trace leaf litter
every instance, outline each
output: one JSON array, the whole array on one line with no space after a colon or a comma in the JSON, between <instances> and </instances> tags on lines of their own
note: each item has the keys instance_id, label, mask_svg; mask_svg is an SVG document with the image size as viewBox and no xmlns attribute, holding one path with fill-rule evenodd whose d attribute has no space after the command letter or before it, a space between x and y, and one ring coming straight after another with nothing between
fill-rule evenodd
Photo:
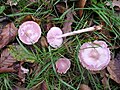
<instances>
[{"instance_id":1,"label":"leaf litter","mask_svg":"<svg viewBox=\"0 0 120 90\"><path fill-rule=\"evenodd\" d=\"M65 21L63 24L63 28L62 29L63 33L71 32L72 31L72 27L71 26L74 21L74 17L73 16L75 12L72 11L72 8L67 9L69 8L68 7L67 3L60 3L56 5L56 7L58 11L59 12L63 14L66 10L68 10L67 14L64 16L66 16Z\"/></svg>"},{"instance_id":2,"label":"leaf litter","mask_svg":"<svg viewBox=\"0 0 120 90\"><path fill-rule=\"evenodd\" d=\"M40 67L37 63L36 65L35 63L34 57L33 59L32 56L30 56L32 54L27 55L29 56L32 58L27 57L26 58L27 54L23 53L25 51L18 45L16 45L12 44L12 46L8 46L9 48L3 50L1 54L0 66L0 70L3 72L0 71L0 73L8 72L16 73L19 79L18 78L16 86L17 85L15 90L17 89L26 90L25 85L26 81L26 77L29 72L30 75L34 74L32 73L37 70L37 71L34 76L35 77L41 70L41 65ZM8 44L12 41L13 41L17 34L17 29L13 23L11 22L7 24L2 26L2 29L0 29L0 41L1 49L4 48L6 48ZM72 25L74 22L74 12L71 11L73 10L68 8L67 0L63 2L65 2L65 5L61 4L57 4L56 7L57 8L59 13L63 14L65 11L69 9L69 12L66 14L65 21L63 24L63 28L62 29L64 33L72 31ZM116 57L114 61L113 59L107 69L110 75L111 80L112 79L118 83L120 83L119 72L119 67L120 69L118 62L119 64L119 59L117 58ZM44 81L40 81L36 86L35 84L32 88L32 90L48 90L46 82L43 80ZM47 31L52 27L55 26L54 22L51 20L55 17L48 15L46 16L48 21L45 23L44 24L44 25L46 29L43 29ZM34 21L38 23L39 24L41 24L41 20L36 18L31 15L26 15L24 19L21 20L21 23L25 21ZM40 43L42 47L48 47L48 44L44 35L40 40ZM80 90L91 90L91 89L88 85L82 84L81 83ZM79 0L79 3L82 5L77 8L84 8L85 5L87 0ZM83 9L79 10L79 16L82 17L83 13ZM107 80L104 75L103 81L104 85L105 85L108 80ZM101 30L101 33L105 35L109 33L110 32L103 32ZM119 8L119 5L113 3L114 6L118 6ZM25 63L29 63L29 66L24 65ZM10 4L9 2L10 6L14 5L18 5L16 4ZM14 32L12 34L11 36L10 32ZM73 52L75 52L72 49L70 50ZM34 0L29 0L32 1L36 1ZM113 0L113 2L115 1L117 0ZM10 1L12 0L7 0ZM97 38L100 39L102 38ZM117 57L119 56L118 54ZM9 36L9 40L8 38ZM110 38L112 38L111 36ZM67 45L66 47L68 47ZM33 65L34 63L35 65ZM97 74L96 72L95 74ZM109 39L109 36L108 37ZM21 57L22 56L24 57ZM16 57L18 58L15 58ZM22 86L24 87L21 87Z\"/></svg>"},{"instance_id":3,"label":"leaf litter","mask_svg":"<svg viewBox=\"0 0 120 90\"><path fill-rule=\"evenodd\" d=\"M83 9L87 1L88 0L79 0L78 3L79 8L81 8L79 11L79 16L82 17L83 13Z\"/></svg>"},{"instance_id":4,"label":"leaf litter","mask_svg":"<svg viewBox=\"0 0 120 90\"><path fill-rule=\"evenodd\" d=\"M1 31L0 36L0 49L2 49L4 47L13 40L14 40L17 34L17 29L14 24L15 23L11 22L6 25L1 29L0 30Z\"/></svg>"},{"instance_id":5,"label":"leaf litter","mask_svg":"<svg viewBox=\"0 0 120 90\"><path fill-rule=\"evenodd\" d=\"M111 60L111 61L108 67L107 68L108 71L110 75L111 80L112 79L119 84L120 84L120 51L119 51L116 56L114 60Z\"/></svg>"},{"instance_id":6,"label":"leaf litter","mask_svg":"<svg viewBox=\"0 0 120 90\"><path fill-rule=\"evenodd\" d=\"M71 26L74 21L73 14L72 10L70 8L69 11L66 15L66 18L64 24L63 22L63 26L62 30L64 33L71 32L72 31L72 27Z\"/></svg>"},{"instance_id":7,"label":"leaf litter","mask_svg":"<svg viewBox=\"0 0 120 90\"><path fill-rule=\"evenodd\" d=\"M92 90L89 86L85 84L81 84L80 87L80 89L78 90Z\"/></svg>"},{"instance_id":8,"label":"leaf litter","mask_svg":"<svg viewBox=\"0 0 120 90\"><path fill-rule=\"evenodd\" d=\"M109 6L110 6L112 7L111 8L116 6L120 8L120 0L112 0L112 2L108 2L107 0L106 5ZM112 5L113 6L111 6L111 5Z\"/></svg>"},{"instance_id":9,"label":"leaf litter","mask_svg":"<svg viewBox=\"0 0 120 90\"><path fill-rule=\"evenodd\" d=\"M43 81L39 83L31 88L30 90L48 90L47 85L45 81Z\"/></svg>"},{"instance_id":10,"label":"leaf litter","mask_svg":"<svg viewBox=\"0 0 120 90\"><path fill-rule=\"evenodd\" d=\"M10 51L7 47L7 49L3 50L1 54L0 63L0 67L8 67L12 66L15 61L16 63L16 59L14 58L13 57L10 53Z\"/></svg>"}]
</instances>

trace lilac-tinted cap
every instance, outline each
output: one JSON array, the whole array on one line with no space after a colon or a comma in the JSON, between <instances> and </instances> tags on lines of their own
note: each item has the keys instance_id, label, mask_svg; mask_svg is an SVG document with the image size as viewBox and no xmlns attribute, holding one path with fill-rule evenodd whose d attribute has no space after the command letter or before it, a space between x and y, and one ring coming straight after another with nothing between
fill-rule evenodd
<instances>
[{"instance_id":1,"label":"lilac-tinted cap","mask_svg":"<svg viewBox=\"0 0 120 90\"><path fill-rule=\"evenodd\" d=\"M106 43L103 41L99 41L95 40L97 41L92 42L94 43L90 42L84 43L80 48L78 56L80 61L83 66L84 67L89 70L96 71L104 69L109 63L110 61L110 52L109 48L108 48Z\"/></svg>"},{"instance_id":2,"label":"lilac-tinted cap","mask_svg":"<svg viewBox=\"0 0 120 90\"><path fill-rule=\"evenodd\" d=\"M54 47L52 48L57 48L61 46L63 42L63 38L56 38L57 36L62 35L62 30L58 27L53 27L48 31L47 36L47 40L50 46Z\"/></svg>"},{"instance_id":3,"label":"lilac-tinted cap","mask_svg":"<svg viewBox=\"0 0 120 90\"><path fill-rule=\"evenodd\" d=\"M65 58L61 58L57 60L56 63L55 62L57 72L61 74L63 73L64 74L68 71L71 65L71 63L69 59Z\"/></svg>"},{"instance_id":4,"label":"lilac-tinted cap","mask_svg":"<svg viewBox=\"0 0 120 90\"><path fill-rule=\"evenodd\" d=\"M19 39L25 44L29 45L33 44L37 42L41 36L41 28L40 27L36 22L32 21L27 21L25 22L21 25L20 26L18 32Z\"/></svg>"}]
</instances>

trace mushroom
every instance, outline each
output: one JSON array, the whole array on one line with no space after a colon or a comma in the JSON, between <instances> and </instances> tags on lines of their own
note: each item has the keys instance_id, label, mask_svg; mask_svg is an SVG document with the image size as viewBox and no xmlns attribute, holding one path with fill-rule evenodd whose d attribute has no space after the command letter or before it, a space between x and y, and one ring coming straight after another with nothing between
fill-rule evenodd
<instances>
[{"instance_id":1,"label":"mushroom","mask_svg":"<svg viewBox=\"0 0 120 90\"><path fill-rule=\"evenodd\" d=\"M102 70L103 69L109 64L110 60L110 52L109 48L108 48L106 43L103 41L99 41L95 40L93 43L91 42L84 43L80 48L78 56L80 61L83 66L84 67L89 70L94 71Z\"/></svg>"},{"instance_id":2,"label":"mushroom","mask_svg":"<svg viewBox=\"0 0 120 90\"><path fill-rule=\"evenodd\" d=\"M63 37L71 36L74 35L79 34L85 32L93 31L96 30L100 30L102 27L102 25L98 26L95 26L84 29L79 30L67 33L63 34L62 35L62 30L61 29L57 27L53 27L48 31L47 36L47 40L51 47L52 46L53 48L57 48L60 47L63 42Z\"/></svg>"},{"instance_id":3,"label":"mushroom","mask_svg":"<svg viewBox=\"0 0 120 90\"><path fill-rule=\"evenodd\" d=\"M63 74L61 73L65 74L68 70L70 68L71 64L70 60L66 58L61 58L57 60L56 63L55 62L57 72Z\"/></svg>"},{"instance_id":4,"label":"mushroom","mask_svg":"<svg viewBox=\"0 0 120 90\"><path fill-rule=\"evenodd\" d=\"M63 41L63 38L55 38L58 36L62 35L62 30L58 27L53 27L48 31L47 36L47 40L50 45L51 46L55 48L56 48L60 47Z\"/></svg>"},{"instance_id":5,"label":"mushroom","mask_svg":"<svg viewBox=\"0 0 120 90\"><path fill-rule=\"evenodd\" d=\"M25 22L21 25L20 26L18 32L19 39L25 44L29 45L33 44L37 42L41 36L41 28L40 27L36 22L32 21L27 21Z\"/></svg>"}]
</instances>

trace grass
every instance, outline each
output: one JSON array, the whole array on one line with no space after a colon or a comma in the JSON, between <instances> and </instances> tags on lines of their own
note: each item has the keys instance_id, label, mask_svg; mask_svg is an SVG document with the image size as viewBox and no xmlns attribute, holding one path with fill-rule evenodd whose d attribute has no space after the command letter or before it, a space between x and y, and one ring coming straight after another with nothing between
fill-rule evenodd
<instances>
[{"instance_id":1,"label":"grass","mask_svg":"<svg viewBox=\"0 0 120 90\"><path fill-rule=\"evenodd\" d=\"M27 76L25 84L25 88L29 89L36 85L40 83L44 80L47 84L48 90L55 90L53 89L60 90L79 90L80 84L84 83L88 85L93 89L91 90L103 90L104 86L102 85L100 76L92 74L87 70L81 66L78 59L78 55L79 47L84 43L89 41L93 41L96 39L95 38L91 36L95 35L98 36L100 39L106 41L106 42L109 46L113 46L118 45L120 44L119 39L120 41L120 30L118 26L120 26L120 18L116 16L115 17L115 12L113 8L111 9L105 6L105 4L101 2L97 3L96 2L95 0L92 0L92 4L84 8L84 12L82 17L80 19L78 15L74 15L74 19L75 19L72 25L72 30L77 30L82 28L89 27L90 21L92 21L94 25L95 24L100 24L103 20L105 24L104 29L107 30L115 36L112 38L108 38L104 33L98 32L93 32L90 34L86 33L79 35L68 37L67 38L68 41L59 48L58 49L54 49L50 47L47 48L41 47L37 44L33 45L33 49L29 49L26 45L24 45L20 42L18 38L16 38L16 39L23 51L22 55L18 54L20 58L16 58L21 60L24 58L28 63L29 61L27 60L34 60L34 62L39 64L40 68L40 71L33 71L32 76L31 74L27 74ZM65 16L70 9L66 10L63 14L58 13L57 9L55 7L57 3L61 2L61 0L48 0L47 2L44 0L39 0L39 2L35 3L31 3L27 4L29 0L20 0L17 7L19 9L18 13L14 12L14 11L7 14L4 11L4 15L5 15L12 18L17 17L14 21L15 24L18 28L21 23L22 18L27 15L32 15L40 19L41 23L40 25L42 29L43 34L41 35L46 36L47 31L45 30L44 25L48 22L50 22L45 18L48 16L53 16L52 22L57 26L61 28L62 28L62 26L65 21ZM62 75L58 74L55 69L55 62L58 58L62 57L64 56L71 59L72 64L71 68L66 74ZM0 89L3 90L12 90L12 87L15 83L11 79L11 77L15 76L7 73L3 73L5 74L0 74L0 81L1 81L0 85ZM76 1L78 0L71 0L70 4L68 5L71 10L75 12L76 12L80 9L76 5ZM120 88L117 84L113 84L113 81L108 79L108 85L110 86L111 90L117 90ZM19 52L14 50L13 55L15 55ZM6 10L10 7L9 6L5 6ZM113 42L108 42L108 39L112 41ZM115 49L111 49L112 52ZM13 8L12 6L11 9Z\"/></svg>"}]
</instances>

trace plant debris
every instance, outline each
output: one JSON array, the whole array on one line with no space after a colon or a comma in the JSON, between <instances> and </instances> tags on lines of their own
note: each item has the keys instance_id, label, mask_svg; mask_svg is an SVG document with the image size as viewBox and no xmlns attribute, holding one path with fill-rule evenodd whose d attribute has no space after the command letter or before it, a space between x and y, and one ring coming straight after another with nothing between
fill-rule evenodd
<instances>
[{"instance_id":1,"label":"plant debris","mask_svg":"<svg viewBox=\"0 0 120 90\"><path fill-rule=\"evenodd\" d=\"M48 44L46 38L42 36L40 40L40 43L42 47L48 47Z\"/></svg>"},{"instance_id":2,"label":"plant debris","mask_svg":"<svg viewBox=\"0 0 120 90\"><path fill-rule=\"evenodd\" d=\"M81 84L80 87L80 89L78 90L92 90L89 86L85 84Z\"/></svg>"},{"instance_id":3,"label":"plant debris","mask_svg":"<svg viewBox=\"0 0 120 90\"><path fill-rule=\"evenodd\" d=\"M17 29L14 24L15 23L10 22L12 23L8 23L6 26L5 25L1 31L0 36L0 49L4 47L16 37L17 33Z\"/></svg>"},{"instance_id":4,"label":"plant debris","mask_svg":"<svg viewBox=\"0 0 120 90\"><path fill-rule=\"evenodd\" d=\"M12 66L15 61L16 63L16 59L14 58L13 57L10 53L10 52L8 48L4 50L3 50L1 54L0 63L0 67L8 67Z\"/></svg>"},{"instance_id":5,"label":"plant debris","mask_svg":"<svg viewBox=\"0 0 120 90\"><path fill-rule=\"evenodd\" d=\"M15 72L15 69L13 67L13 63L17 62L16 61L15 57L14 59L13 57L10 53L9 49L8 48L4 50L3 50L1 54L0 63L0 73L11 72Z\"/></svg>"},{"instance_id":6,"label":"plant debris","mask_svg":"<svg viewBox=\"0 0 120 90\"><path fill-rule=\"evenodd\" d=\"M45 81L43 81L37 84L38 85L33 86L31 90L48 90L47 85Z\"/></svg>"},{"instance_id":7,"label":"plant debris","mask_svg":"<svg viewBox=\"0 0 120 90\"><path fill-rule=\"evenodd\" d=\"M83 9L85 5L87 0L79 0L78 2L79 8L81 8L79 11L79 16L82 17L83 11Z\"/></svg>"},{"instance_id":8,"label":"plant debris","mask_svg":"<svg viewBox=\"0 0 120 90\"><path fill-rule=\"evenodd\" d=\"M102 89L100 90L107 89L112 90L120 88L120 52L116 54L115 48L117 50L120 46L120 17L119 19L120 13L120 0L113 0L105 2L104 0L43 0L0 0L0 83L0 89L7 90L54 90L52 89L59 90L97 90ZM21 28L21 24L26 22L33 22L37 24L41 29L40 37L34 42L30 42L32 38L37 37L33 30L38 30L38 28L34 27L31 23L28 25L25 24L25 30L21 29L21 38L19 38L20 35L17 27ZM25 35L24 39L32 44L30 45L26 44L20 41L23 37L23 33ZM85 49L85 46L79 50L82 45L88 42L94 42L92 43L88 43L87 49ZM83 67L79 61L81 61L83 57L85 58ZM99 42L100 46L99 44L93 41L103 41L107 44L101 44L104 42ZM79 58L78 56L81 51L85 51ZM105 48L109 50L107 56L106 53ZM114 60L110 61L110 57ZM61 58L65 60L60 60ZM70 61L66 60L68 58Z\"/></svg>"},{"instance_id":9,"label":"plant debris","mask_svg":"<svg viewBox=\"0 0 120 90\"><path fill-rule=\"evenodd\" d=\"M65 3L60 3L56 5L56 7L59 13L63 13L67 10L64 4Z\"/></svg>"},{"instance_id":10,"label":"plant debris","mask_svg":"<svg viewBox=\"0 0 120 90\"><path fill-rule=\"evenodd\" d=\"M109 65L108 65L107 69L110 75L111 80L112 79L119 84L120 84L120 52L118 53L117 54L117 55L114 60L110 61Z\"/></svg>"},{"instance_id":11,"label":"plant debris","mask_svg":"<svg viewBox=\"0 0 120 90\"><path fill-rule=\"evenodd\" d=\"M72 31L72 27L71 26L74 21L73 14L73 13L70 8L69 11L66 15L65 23L63 24L63 28L62 29L63 33L71 32Z\"/></svg>"},{"instance_id":12,"label":"plant debris","mask_svg":"<svg viewBox=\"0 0 120 90\"><path fill-rule=\"evenodd\" d=\"M31 15L26 15L21 21L21 23L28 21L33 21L39 24L40 24L40 19L37 18Z\"/></svg>"},{"instance_id":13,"label":"plant debris","mask_svg":"<svg viewBox=\"0 0 120 90\"><path fill-rule=\"evenodd\" d=\"M116 6L120 8L120 0L112 0L112 5L112 7L110 2L108 2L106 4L107 6L111 6L111 8Z\"/></svg>"}]
</instances>

